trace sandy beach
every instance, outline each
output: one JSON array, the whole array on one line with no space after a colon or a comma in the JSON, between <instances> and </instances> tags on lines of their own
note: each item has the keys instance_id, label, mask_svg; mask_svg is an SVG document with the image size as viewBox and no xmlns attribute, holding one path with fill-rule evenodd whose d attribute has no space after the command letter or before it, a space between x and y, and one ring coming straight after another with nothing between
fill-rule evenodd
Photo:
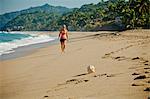
<instances>
[{"instance_id":1,"label":"sandy beach","mask_svg":"<svg viewBox=\"0 0 150 99\"><path fill-rule=\"evenodd\" d=\"M138 29L140 30L131 30L120 32L109 32L105 31L101 32L79 32L69 33L69 39L65 53L61 53L59 44L55 44L44 48L37 49L28 54L24 56L15 58L13 59L0 61L0 99L149 99L150 95L150 30ZM87 66L94 65L96 69L96 73L87 74ZM57 33L54 35L58 35Z\"/></svg>"}]
</instances>

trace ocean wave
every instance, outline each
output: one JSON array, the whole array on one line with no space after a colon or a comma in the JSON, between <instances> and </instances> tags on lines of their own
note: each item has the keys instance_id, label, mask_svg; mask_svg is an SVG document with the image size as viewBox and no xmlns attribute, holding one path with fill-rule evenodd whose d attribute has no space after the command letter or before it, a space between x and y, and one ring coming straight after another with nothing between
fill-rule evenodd
<instances>
[{"instance_id":1,"label":"ocean wave","mask_svg":"<svg viewBox=\"0 0 150 99\"><path fill-rule=\"evenodd\" d=\"M6 42L0 43L0 56L6 54L10 53L15 52L14 48L15 49L19 47L30 45L34 44L47 42L52 41L56 39L56 37L52 37L48 35L43 35L45 34L41 35L31 34L31 36L29 37L18 40L14 40L10 42Z\"/></svg>"}]
</instances>

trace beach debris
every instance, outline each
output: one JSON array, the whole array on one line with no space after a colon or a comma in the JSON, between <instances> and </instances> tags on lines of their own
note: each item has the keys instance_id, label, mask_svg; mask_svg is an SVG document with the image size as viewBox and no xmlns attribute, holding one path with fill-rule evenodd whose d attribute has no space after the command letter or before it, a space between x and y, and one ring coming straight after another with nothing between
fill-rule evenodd
<instances>
[{"instance_id":1,"label":"beach debris","mask_svg":"<svg viewBox=\"0 0 150 99\"><path fill-rule=\"evenodd\" d=\"M95 67L93 65L89 65L87 68L87 70L88 74L93 73L95 73Z\"/></svg>"},{"instance_id":2,"label":"beach debris","mask_svg":"<svg viewBox=\"0 0 150 99\"><path fill-rule=\"evenodd\" d=\"M150 91L150 87L148 87L143 90L145 91Z\"/></svg>"},{"instance_id":3,"label":"beach debris","mask_svg":"<svg viewBox=\"0 0 150 99\"><path fill-rule=\"evenodd\" d=\"M135 78L134 79L134 80L141 79L145 79L146 77L146 75L141 75Z\"/></svg>"}]
</instances>

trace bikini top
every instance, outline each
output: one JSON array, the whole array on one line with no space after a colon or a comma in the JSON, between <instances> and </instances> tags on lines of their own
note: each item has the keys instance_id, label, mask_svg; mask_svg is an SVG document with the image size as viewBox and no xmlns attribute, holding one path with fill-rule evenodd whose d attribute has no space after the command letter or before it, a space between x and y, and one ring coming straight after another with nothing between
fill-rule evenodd
<instances>
[{"instance_id":1,"label":"bikini top","mask_svg":"<svg viewBox=\"0 0 150 99\"><path fill-rule=\"evenodd\" d=\"M59 38L65 38L66 40L66 32L67 31L63 30L61 32L61 37Z\"/></svg>"}]
</instances>

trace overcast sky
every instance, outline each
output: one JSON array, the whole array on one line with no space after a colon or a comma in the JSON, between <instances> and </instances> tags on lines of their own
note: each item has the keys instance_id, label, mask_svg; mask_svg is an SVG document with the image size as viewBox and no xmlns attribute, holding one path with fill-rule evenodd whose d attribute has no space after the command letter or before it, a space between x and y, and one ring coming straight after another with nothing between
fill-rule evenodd
<instances>
[{"instance_id":1,"label":"overcast sky","mask_svg":"<svg viewBox=\"0 0 150 99\"><path fill-rule=\"evenodd\" d=\"M26 9L30 7L40 6L45 4L46 3L47 3L54 6L64 6L70 8L79 7L84 4L95 3L97 3L101 0L0 0L0 14L3 14L8 12L17 11L24 9Z\"/></svg>"}]
</instances>

